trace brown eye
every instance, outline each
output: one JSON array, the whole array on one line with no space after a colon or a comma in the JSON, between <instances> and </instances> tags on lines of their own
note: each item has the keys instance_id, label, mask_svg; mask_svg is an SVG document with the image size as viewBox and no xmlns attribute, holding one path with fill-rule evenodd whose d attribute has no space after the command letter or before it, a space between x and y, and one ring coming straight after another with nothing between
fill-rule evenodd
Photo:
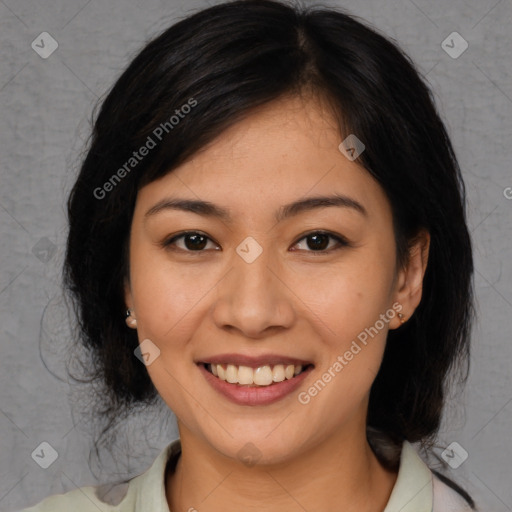
<instances>
[{"instance_id":1,"label":"brown eye","mask_svg":"<svg viewBox=\"0 0 512 512\"><path fill-rule=\"evenodd\" d=\"M338 248L349 245L347 241L343 238L339 236L326 232L322 232L318 231L309 234L299 240L296 245L298 245L302 240L306 240L306 244L307 249L303 248L299 248L299 250L306 250L306 252L314 252L327 253ZM338 243L338 246L329 246L331 239Z\"/></svg>"},{"instance_id":2,"label":"brown eye","mask_svg":"<svg viewBox=\"0 0 512 512\"><path fill-rule=\"evenodd\" d=\"M208 245L208 241L213 243L211 239L205 235L197 232L186 232L179 235L175 236L168 240L163 243L163 247L171 249L176 249L188 252L204 252L203 249ZM176 243L180 240L182 240L181 246Z\"/></svg>"},{"instance_id":3,"label":"brown eye","mask_svg":"<svg viewBox=\"0 0 512 512\"><path fill-rule=\"evenodd\" d=\"M324 250L328 247L330 236L323 234L313 234L306 237L308 247L314 250Z\"/></svg>"},{"instance_id":4,"label":"brown eye","mask_svg":"<svg viewBox=\"0 0 512 512\"><path fill-rule=\"evenodd\" d=\"M200 250L204 249L207 243L207 237L199 234L190 234L183 237L186 248L190 250Z\"/></svg>"}]
</instances>

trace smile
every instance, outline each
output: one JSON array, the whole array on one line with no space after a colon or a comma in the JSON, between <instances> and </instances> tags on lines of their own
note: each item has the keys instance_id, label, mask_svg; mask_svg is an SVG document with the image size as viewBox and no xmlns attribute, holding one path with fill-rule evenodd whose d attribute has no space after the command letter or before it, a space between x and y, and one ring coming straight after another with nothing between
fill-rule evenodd
<instances>
[{"instance_id":1,"label":"smile","mask_svg":"<svg viewBox=\"0 0 512 512\"><path fill-rule=\"evenodd\" d=\"M281 400L288 396L292 395L313 370L315 365L308 361L277 355L261 355L257 357L251 357L234 354L223 354L196 362L198 368L209 385L221 396L238 405L247 406L259 406L268 405Z\"/></svg>"},{"instance_id":2,"label":"smile","mask_svg":"<svg viewBox=\"0 0 512 512\"><path fill-rule=\"evenodd\" d=\"M216 377L231 384L237 384L243 386L266 386L292 379L302 373L308 366L289 364L264 365L253 368L248 366L228 364L215 364L207 363L204 368Z\"/></svg>"}]
</instances>

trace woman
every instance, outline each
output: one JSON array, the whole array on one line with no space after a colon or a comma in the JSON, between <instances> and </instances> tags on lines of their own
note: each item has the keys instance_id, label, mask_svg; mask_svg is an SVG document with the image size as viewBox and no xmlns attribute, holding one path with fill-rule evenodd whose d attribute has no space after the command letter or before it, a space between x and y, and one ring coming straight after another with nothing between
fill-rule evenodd
<instances>
[{"instance_id":1,"label":"woman","mask_svg":"<svg viewBox=\"0 0 512 512\"><path fill-rule=\"evenodd\" d=\"M439 427L447 383L457 366L466 364L472 315L472 251L465 218L464 187L452 146L428 89L409 59L390 41L347 14L324 8L301 8L270 0L250 0L219 4L184 19L150 42L127 68L104 101L94 126L92 141L68 204L70 227L65 267L66 283L76 302L84 344L92 350L97 378L106 383L112 416L160 396L177 417L180 439L169 444L145 473L112 489L87 487L46 499L28 511L86 510L153 511L281 510L414 511L470 510L474 503L463 490L425 465L410 443L432 441Z\"/></svg>"}]
</instances>

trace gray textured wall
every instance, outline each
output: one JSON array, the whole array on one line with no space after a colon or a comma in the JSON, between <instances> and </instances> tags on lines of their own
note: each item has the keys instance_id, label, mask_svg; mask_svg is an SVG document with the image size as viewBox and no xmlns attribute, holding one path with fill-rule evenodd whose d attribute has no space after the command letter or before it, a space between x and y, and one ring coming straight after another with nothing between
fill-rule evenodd
<instances>
[{"instance_id":1,"label":"gray textured wall","mask_svg":"<svg viewBox=\"0 0 512 512\"><path fill-rule=\"evenodd\" d=\"M83 428L86 423L67 401L80 395L66 381L62 363L69 334L59 294L59 279L66 233L64 205L88 131L91 109L145 41L192 8L207 5L206 1L164 0L45 0L0 0L0 102L1 108L0 229L0 510L12 510L33 504L48 495L109 480L116 468L105 461L101 473L92 474L86 461L91 442ZM436 453L440 457L444 448L456 440L468 453L467 461L448 473L472 493L483 511L512 511L511 456L512 383L511 379L512 255L512 81L512 0L370 0L327 2L343 6L397 40L426 74L435 91L439 107L449 129L467 182L470 225L475 247L476 269L475 279L479 317L474 333L471 376L464 393L450 402ZM133 474L144 471L162 447L177 436L173 421L144 426L136 416L119 436L119 450L132 453L127 472ZM30 455L43 442L51 443L59 457L47 470L38 466ZM49 32L59 46L46 60L36 53L51 50L50 40L41 43L41 32ZM449 36L455 30L467 41L468 49L458 57L463 41ZM163 409L159 417L164 421L168 416Z\"/></svg>"}]
</instances>

